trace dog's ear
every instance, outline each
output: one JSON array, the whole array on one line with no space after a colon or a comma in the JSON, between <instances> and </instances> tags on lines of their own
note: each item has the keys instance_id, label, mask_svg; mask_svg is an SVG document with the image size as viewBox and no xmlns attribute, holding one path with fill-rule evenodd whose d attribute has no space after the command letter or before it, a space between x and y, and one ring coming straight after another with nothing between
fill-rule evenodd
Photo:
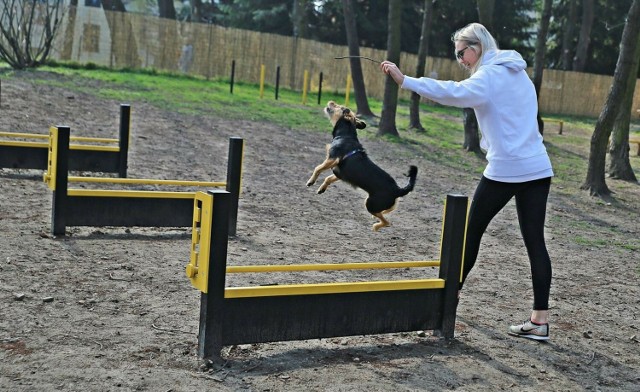
<instances>
[{"instance_id":1,"label":"dog's ear","mask_svg":"<svg viewBox=\"0 0 640 392\"><path fill-rule=\"evenodd\" d=\"M367 124L363 121L358 119L356 119L356 124L355 124L357 129L362 129L366 128Z\"/></svg>"}]
</instances>

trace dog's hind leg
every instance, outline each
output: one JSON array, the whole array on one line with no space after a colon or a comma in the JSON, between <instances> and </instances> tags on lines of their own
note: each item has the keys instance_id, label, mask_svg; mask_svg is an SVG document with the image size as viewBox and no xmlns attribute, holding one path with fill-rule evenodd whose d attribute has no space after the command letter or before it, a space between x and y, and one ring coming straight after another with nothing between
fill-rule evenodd
<instances>
[{"instance_id":1,"label":"dog's hind leg","mask_svg":"<svg viewBox=\"0 0 640 392\"><path fill-rule=\"evenodd\" d=\"M325 192L329 185L333 184L333 183L338 181L339 179L335 174L329 175L331 176L326 177L322 184L317 191L318 194L321 194Z\"/></svg>"},{"instance_id":2,"label":"dog's hind leg","mask_svg":"<svg viewBox=\"0 0 640 392\"><path fill-rule=\"evenodd\" d=\"M327 158L323 163L317 166L314 170L312 175L307 182L306 185L309 186L313 185L317 180L318 176L324 171L330 169L334 167L338 164L339 159L331 159Z\"/></svg>"},{"instance_id":3,"label":"dog's hind leg","mask_svg":"<svg viewBox=\"0 0 640 392\"><path fill-rule=\"evenodd\" d=\"M379 222L375 223L372 227L373 231L377 231L380 229L391 225L389 221L383 216L383 212L377 212L379 213L375 213L372 215L379 219Z\"/></svg>"}]
</instances>

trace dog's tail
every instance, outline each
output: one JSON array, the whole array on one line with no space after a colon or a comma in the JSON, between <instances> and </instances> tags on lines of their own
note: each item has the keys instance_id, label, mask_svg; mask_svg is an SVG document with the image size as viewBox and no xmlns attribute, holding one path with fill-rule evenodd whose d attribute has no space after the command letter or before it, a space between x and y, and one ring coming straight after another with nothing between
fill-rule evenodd
<instances>
[{"instance_id":1,"label":"dog's tail","mask_svg":"<svg viewBox=\"0 0 640 392\"><path fill-rule=\"evenodd\" d=\"M397 197L402 197L406 195L413 190L416 182L416 179L418 170L416 166L412 165L411 165L409 169L409 172L405 176L409 177L409 181L405 187L399 189L399 191Z\"/></svg>"}]
</instances>

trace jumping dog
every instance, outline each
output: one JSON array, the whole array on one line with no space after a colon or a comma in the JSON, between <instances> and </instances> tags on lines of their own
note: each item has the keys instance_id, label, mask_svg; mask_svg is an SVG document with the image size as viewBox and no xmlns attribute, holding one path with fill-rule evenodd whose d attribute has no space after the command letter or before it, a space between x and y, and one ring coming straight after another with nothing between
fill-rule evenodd
<instances>
[{"instance_id":1,"label":"jumping dog","mask_svg":"<svg viewBox=\"0 0 640 392\"><path fill-rule=\"evenodd\" d=\"M394 179L385 171L374 163L368 156L357 137L357 130L366 128L366 123L357 118L353 111L330 100L323 110L333 126L332 137L332 142L326 146L326 160L316 167L306 185L311 186L316 182L321 172L331 169L333 174L326 177L322 184L317 191L318 195L324 193L329 185L339 180L343 180L355 187L360 188L368 193L365 205L368 211L379 220L373 226L374 232L391 224L383 215L395 209L397 198L405 196L412 191L415 185L417 174L417 167L412 165L407 175L409 182L405 187L399 187Z\"/></svg>"}]
</instances>

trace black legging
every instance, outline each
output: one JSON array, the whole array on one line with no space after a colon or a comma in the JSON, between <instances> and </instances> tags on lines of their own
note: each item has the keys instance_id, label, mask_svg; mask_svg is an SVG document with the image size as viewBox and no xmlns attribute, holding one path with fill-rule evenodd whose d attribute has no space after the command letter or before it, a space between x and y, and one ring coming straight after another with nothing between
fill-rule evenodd
<instances>
[{"instance_id":1,"label":"black legging","mask_svg":"<svg viewBox=\"0 0 640 392\"><path fill-rule=\"evenodd\" d=\"M551 262L545 243L544 234L544 226L547 200L551 182L551 177L547 178L520 183L507 183L490 180L483 176L476 189L469 213L464 259L463 282L475 264L478 255L481 239L490 222L501 209L515 196L519 224L530 261L534 295L533 310L548 310L548 304L552 273Z\"/></svg>"}]
</instances>

